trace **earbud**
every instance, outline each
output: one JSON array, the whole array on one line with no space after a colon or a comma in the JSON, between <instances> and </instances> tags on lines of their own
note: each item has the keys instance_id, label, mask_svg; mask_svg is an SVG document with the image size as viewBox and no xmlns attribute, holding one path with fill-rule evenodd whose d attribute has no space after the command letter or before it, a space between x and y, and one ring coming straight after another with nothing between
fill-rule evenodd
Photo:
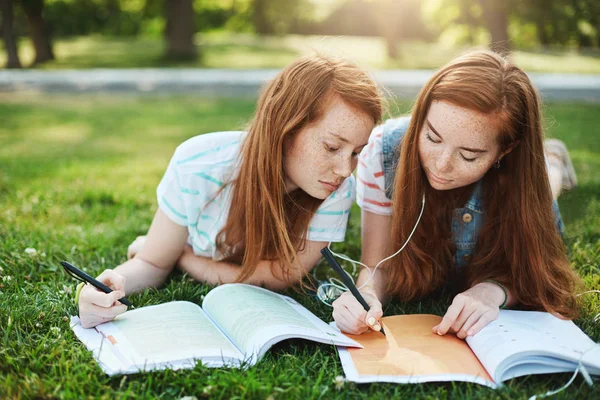
<instances>
[{"instance_id":1,"label":"earbud","mask_svg":"<svg viewBox=\"0 0 600 400\"><path fill-rule=\"evenodd\" d=\"M408 238L401 248L393 254L379 261L373 269L366 265L358 261L350 259L350 258L344 255L333 252L330 248L332 242L329 242L328 247L333 255L353 264L353 276L356 271L356 264L360 265L366 268L369 272L369 276L365 283L358 288L359 290L365 286L372 278L379 265L399 254L406 246L409 242L417 228L423 214L425 205L425 195L423 192L422 203L422 207L418 218ZM330 278L329 283L325 283L319 286L317 293L319 300L325 304L331 306L326 300L329 296L327 296L327 287L334 288L344 291L348 290L342 282L335 278ZM340 219L336 228L337 229L342 219Z\"/></svg>"}]
</instances>

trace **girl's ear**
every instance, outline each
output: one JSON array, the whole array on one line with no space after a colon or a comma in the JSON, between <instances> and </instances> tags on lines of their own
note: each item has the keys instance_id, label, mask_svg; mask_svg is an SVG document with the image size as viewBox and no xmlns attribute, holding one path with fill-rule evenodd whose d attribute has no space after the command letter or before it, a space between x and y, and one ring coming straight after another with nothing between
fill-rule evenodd
<instances>
[{"instance_id":1,"label":"girl's ear","mask_svg":"<svg viewBox=\"0 0 600 400\"><path fill-rule=\"evenodd\" d=\"M497 160L499 161L503 159L502 158L511 152L520 142L520 140L518 140L513 142L503 151L502 151Z\"/></svg>"}]
</instances>

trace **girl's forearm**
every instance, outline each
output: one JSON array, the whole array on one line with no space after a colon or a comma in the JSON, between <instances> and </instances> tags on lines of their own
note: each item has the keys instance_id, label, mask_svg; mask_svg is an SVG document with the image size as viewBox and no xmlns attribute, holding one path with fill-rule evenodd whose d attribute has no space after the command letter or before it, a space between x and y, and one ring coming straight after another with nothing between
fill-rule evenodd
<instances>
[{"instance_id":1,"label":"girl's forearm","mask_svg":"<svg viewBox=\"0 0 600 400\"><path fill-rule=\"evenodd\" d=\"M385 303L389 300L389 296L386 293L384 278L384 274L381 270L377 269L369 280L372 270L370 271L364 268L360 271L356 286L359 288L366 283L363 289L369 289L374 292L381 303Z\"/></svg>"},{"instance_id":2,"label":"girl's forearm","mask_svg":"<svg viewBox=\"0 0 600 400\"><path fill-rule=\"evenodd\" d=\"M125 277L125 293L127 294L141 290L150 287L158 287L164 283L172 268L160 268L136 256L115 268L114 271Z\"/></svg>"},{"instance_id":3,"label":"girl's forearm","mask_svg":"<svg viewBox=\"0 0 600 400\"><path fill-rule=\"evenodd\" d=\"M195 280L212 285L214 285L237 282L241 271L241 266L235 264L222 261L216 261L206 257L199 256L192 254L187 254L182 257L179 262L180 269L192 276ZM270 289L279 290L289 287L289 284L282 280L275 277L271 271L271 262L267 261L261 261L252 275L241 282L259 286L263 286Z\"/></svg>"}]
</instances>

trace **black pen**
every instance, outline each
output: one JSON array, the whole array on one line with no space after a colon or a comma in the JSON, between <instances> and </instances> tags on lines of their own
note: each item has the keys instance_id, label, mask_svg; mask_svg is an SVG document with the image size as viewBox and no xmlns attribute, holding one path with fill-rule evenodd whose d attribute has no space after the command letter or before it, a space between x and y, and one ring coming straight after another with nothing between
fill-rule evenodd
<instances>
[{"instance_id":1,"label":"black pen","mask_svg":"<svg viewBox=\"0 0 600 400\"><path fill-rule=\"evenodd\" d=\"M73 276L85 282L90 284L105 293L111 293L113 290L94 278L73 265L65 261L62 261L61 264L68 273ZM133 308L133 305L125 298L127 297L123 297L117 300L127 306Z\"/></svg>"},{"instance_id":2,"label":"black pen","mask_svg":"<svg viewBox=\"0 0 600 400\"><path fill-rule=\"evenodd\" d=\"M328 247L324 247L321 251L321 253L325 258L328 263L332 268L340 277L345 285L359 302L367 312L371 309L360 293L349 276L342 268L332 254ZM380 332L385 335L385 332L382 325L380 331Z\"/></svg>"}]
</instances>

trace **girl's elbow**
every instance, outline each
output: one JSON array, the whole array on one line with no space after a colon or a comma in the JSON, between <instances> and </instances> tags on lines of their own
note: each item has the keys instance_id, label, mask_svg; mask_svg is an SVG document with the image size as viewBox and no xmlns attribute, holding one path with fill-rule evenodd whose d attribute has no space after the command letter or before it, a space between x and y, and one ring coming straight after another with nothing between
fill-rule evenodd
<instances>
[{"instance_id":1,"label":"girl's elbow","mask_svg":"<svg viewBox=\"0 0 600 400\"><path fill-rule=\"evenodd\" d=\"M277 291L282 291L287 289L293 286L294 285L290 282L286 282L275 279L272 280L268 282L263 282L263 286L270 290Z\"/></svg>"}]
</instances>

